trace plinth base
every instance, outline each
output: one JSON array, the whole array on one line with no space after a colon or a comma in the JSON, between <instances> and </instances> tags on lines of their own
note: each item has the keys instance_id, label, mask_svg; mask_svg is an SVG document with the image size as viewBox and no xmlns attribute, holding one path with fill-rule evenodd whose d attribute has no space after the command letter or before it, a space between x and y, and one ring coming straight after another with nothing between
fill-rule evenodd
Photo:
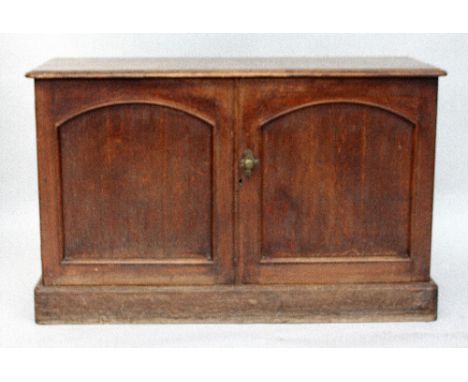
<instances>
[{"instance_id":1,"label":"plinth base","mask_svg":"<svg viewBox=\"0 0 468 382\"><path fill-rule=\"evenodd\" d=\"M154 286L44 286L40 281L35 290L35 306L36 322L42 324L144 323L296 323L330 322L409 321L430 321L436 319L437 309L437 285L432 281L426 282L369 284L314 285L277 285L261 286L257 285L177 286L158 287Z\"/></svg>"}]
</instances>

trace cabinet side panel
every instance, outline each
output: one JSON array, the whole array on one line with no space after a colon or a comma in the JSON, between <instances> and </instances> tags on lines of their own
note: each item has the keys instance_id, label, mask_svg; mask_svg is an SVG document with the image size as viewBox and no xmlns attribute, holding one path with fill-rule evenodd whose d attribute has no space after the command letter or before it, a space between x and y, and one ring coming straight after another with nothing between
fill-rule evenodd
<instances>
[{"instance_id":1,"label":"cabinet side panel","mask_svg":"<svg viewBox=\"0 0 468 382\"><path fill-rule=\"evenodd\" d=\"M411 256L414 260L413 269L413 281L425 281L429 279L430 271L433 200L436 129L437 99L438 79L426 79L420 88L419 107L419 111L416 129L414 171L412 192L413 202L411 221L412 225L411 230Z\"/></svg>"}]
</instances>

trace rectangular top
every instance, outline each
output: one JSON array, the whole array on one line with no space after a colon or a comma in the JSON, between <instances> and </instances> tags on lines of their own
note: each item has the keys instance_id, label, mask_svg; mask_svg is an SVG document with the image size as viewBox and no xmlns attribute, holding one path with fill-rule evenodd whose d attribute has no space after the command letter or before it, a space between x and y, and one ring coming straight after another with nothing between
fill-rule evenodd
<instances>
[{"instance_id":1,"label":"rectangular top","mask_svg":"<svg viewBox=\"0 0 468 382\"><path fill-rule=\"evenodd\" d=\"M407 57L281 57L235 58L203 58L173 57L171 58L61 58L53 59L26 74L27 77L39 79L70 78L159 78L207 77L216 78L281 77L433 77L446 75L446 72L438 68Z\"/></svg>"}]
</instances>

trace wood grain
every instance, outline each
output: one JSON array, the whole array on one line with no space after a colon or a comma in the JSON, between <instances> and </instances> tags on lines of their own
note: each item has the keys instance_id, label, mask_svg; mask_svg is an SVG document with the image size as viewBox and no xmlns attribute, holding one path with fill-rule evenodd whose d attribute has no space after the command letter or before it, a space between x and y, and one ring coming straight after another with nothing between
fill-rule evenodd
<instances>
[{"instance_id":1,"label":"wood grain","mask_svg":"<svg viewBox=\"0 0 468 382\"><path fill-rule=\"evenodd\" d=\"M319 77L414 77L419 76L423 77L444 76L446 72L438 68L407 57L277 57L223 58L208 57L204 58L174 57L172 58L60 58L51 60L28 73L27 77L42 79L61 78L141 78L164 77L168 78L201 77L247 78L252 77L300 77L304 76Z\"/></svg>"},{"instance_id":2,"label":"wood grain","mask_svg":"<svg viewBox=\"0 0 468 382\"><path fill-rule=\"evenodd\" d=\"M240 106L238 156L248 147L261 162L250 178L239 176L242 181L239 191L239 257L238 278L244 283L276 284L285 283L409 282L413 280L424 281L429 280L429 272L418 264L426 264L430 251L426 242L430 229L430 217L420 218L430 209L419 207L421 200L432 201L432 185L428 183L420 189L419 176L433 171L433 163L429 154L431 143L424 142L435 129L434 114L422 110L434 110L437 79L404 79L308 79L252 79L239 81L239 102ZM425 250L419 249L424 242Z\"/></svg>"},{"instance_id":3,"label":"wood grain","mask_svg":"<svg viewBox=\"0 0 468 382\"><path fill-rule=\"evenodd\" d=\"M232 80L146 80L38 80L36 86L38 154L40 181L41 232L44 285L187 285L229 283L233 280L233 178L229 171L233 166L232 119L229 114L232 103Z\"/></svg>"},{"instance_id":4,"label":"wood grain","mask_svg":"<svg viewBox=\"0 0 468 382\"><path fill-rule=\"evenodd\" d=\"M432 281L415 283L327 285L291 286L254 286L158 287L125 287L99 286L61 287L57 286L47 287L39 283L35 291L36 322L42 324L147 323L176 323L193 322L274 323L349 322L388 321L430 321L436 319L437 303L437 287Z\"/></svg>"},{"instance_id":5,"label":"wood grain","mask_svg":"<svg viewBox=\"0 0 468 382\"><path fill-rule=\"evenodd\" d=\"M212 191L212 126L188 114L175 109L145 104L121 104L97 109L78 116L59 126L65 248L64 260L81 259L178 258L200 258L211 259Z\"/></svg>"},{"instance_id":6,"label":"wood grain","mask_svg":"<svg viewBox=\"0 0 468 382\"><path fill-rule=\"evenodd\" d=\"M377 108L351 103L329 103L301 109L285 115L270 122L262 127L262 201L262 255L267 257L322 256L390 256L408 256L411 168L414 125L395 115Z\"/></svg>"},{"instance_id":7,"label":"wood grain","mask_svg":"<svg viewBox=\"0 0 468 382\"><path fill-rule=\"evenodd\" d=\"M36 289L36 318L39 323L174 322L312 322L335 321L435 320L438 288L430 279L431 235L438 77L447 73L437 68L408 58L307 58L237 58L55 59L27 74L35 79L41 237L42 280ZM243 172L238 162L248 148L259 161L249 177Z\"/></svg>"}]
</instances>

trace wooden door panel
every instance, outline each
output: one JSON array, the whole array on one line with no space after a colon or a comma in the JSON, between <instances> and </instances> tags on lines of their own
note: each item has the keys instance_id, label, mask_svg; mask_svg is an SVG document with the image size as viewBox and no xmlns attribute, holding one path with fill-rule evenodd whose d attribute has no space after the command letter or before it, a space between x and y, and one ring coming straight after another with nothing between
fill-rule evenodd
<instances>
[{"instance_id":1,"label":"wooden door panel","mask_svg":"<svg viewBox=\"0 0 468 382\"><path fill-rule=\"evenodd\" d=\"M262 126L262 217L262 257L353 256L408 256L408 242L413 124L402 118L385 110L365 105L346 103L328 103L300 109L279 117Z\"/></svg>"},{"instance_id":2,"label":"wooden door panel","mask_svg":"<svg viewBox=\"0 0 468 382\"><path fill-rule=\"evenodd\" d=\"M260 161L249 178L237 168L239 198L238 207L239 268L237 275L239 282L261 284L375 282L391 282L427 280L430 275L425 265L430 252L430 218L425 211L432 198L432 183L427 181L432 175L435 120L433 112L437 83L429 79L298 79L243 79L239 84L240 131L237 143L238 158L249 148Z\"/></svg>"},{"instance_id":3,"label":"wooden door panel","mask_svg":"<svg viewBox=\"0 0 468 382\"><path fill-rule=\"evenodd\" d=\"M64 256L65 260L82 259L195 258L211 258L211 191L212 153L211 126L206 122L176 109L146 104L122 104L96 109L72 119L59 127L61 160L64 231Z\"/></svg>"},{"instance_id":4,"label":"wooden door panel","mask_svg":"<svg viewBox=\"0 0 468 382\"><path fill-rule=\"evenodd\" d=\"M233 222L233 117L232 112L234 85L233 80L188 79L102 80L44 80L36 83L36 98L39 111L37 125L40 180L41 228L43 259L43 284L48 285L199 285L231 283L234 277Z\"/></svg>"}]
</instances>

